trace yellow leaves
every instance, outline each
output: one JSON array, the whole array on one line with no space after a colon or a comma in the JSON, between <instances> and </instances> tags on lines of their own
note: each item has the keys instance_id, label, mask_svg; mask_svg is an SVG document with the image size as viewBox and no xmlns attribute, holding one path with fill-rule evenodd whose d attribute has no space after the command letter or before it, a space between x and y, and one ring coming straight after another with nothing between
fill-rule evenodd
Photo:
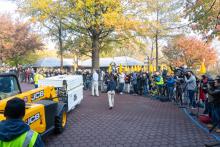
<instances>
[{"instance_id":1,"label":"yellow leaves","mask_svg":"<svg viewBox=\"0 0 220 147\"><path fill-rule=\"evenodd\" d=\"M48 11L49 7L49 5L50 5L54 2L51 0L31 0L31 4L30 2L32 8L33 8L41 10Z\"/></svg>"}]
</instances>

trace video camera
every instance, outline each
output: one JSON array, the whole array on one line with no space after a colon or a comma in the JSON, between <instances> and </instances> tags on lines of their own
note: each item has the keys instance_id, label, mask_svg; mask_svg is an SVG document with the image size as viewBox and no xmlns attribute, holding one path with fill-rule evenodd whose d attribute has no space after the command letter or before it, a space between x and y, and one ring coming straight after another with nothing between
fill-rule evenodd
<instances>
[{"instance_id":1,"label":"video camera","mask_svg":"<svg viewBox=\"0 0 220 147\"><path fill-rule=\"evenodd\" d=\"M220 76L218 76L214 79L210 78L208 80L208 88L209 90L213 90L217 87L215 85L215 81L216 79L219 83L220 81Z\"/></svg>"},{"instance_id":2,"label":"video camera","mask_svg":"<svg viewBox=\"0 0 220 147\"><path fill-rule=\"evenodd\" d=\"M190 69L182 67L177 67L176 69L175 67L174 74L175 79L180 79L176 82L179 83L183 83L186 81L184 80L186 75L187 78L187 72L192 71Z\"/></svg>"}]
</instances>

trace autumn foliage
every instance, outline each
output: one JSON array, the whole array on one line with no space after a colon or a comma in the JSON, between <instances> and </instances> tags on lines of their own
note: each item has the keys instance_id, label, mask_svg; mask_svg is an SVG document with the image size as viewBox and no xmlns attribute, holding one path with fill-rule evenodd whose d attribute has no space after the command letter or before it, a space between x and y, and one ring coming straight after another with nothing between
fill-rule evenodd
<instances>
[{"instance_id":1,"label":"autumn foliage","mask_svg":"<svg viewBox=\"0 0 220 147\"><path fill-rule=\"evenodd\" d=\"M215 62L217 58L217 54L214 48L213 49L210 45L203 41L193 37L188 37L182 36L173 40L163 49L163 53L167 58L167 59L172 65L177 66L187 65L189 67L194 67L194 68L199 65L204 61L206 65L207 66L211 64L215 63Z\"/></svg>"},{"instance_id":2,"label":"autumn foliage","mask_svg":"<svg viewBox=\"0 0 220 147\"><path fill-rule=\"evenodd\" d=\"M25 58L25 55L38 49L41 49L43 45L39 37L36 33L31 32L31 29L29 25L25 23L18 21L12 21L12 19L7 15L0 15L0 62L4 62L8 60L16 62L14 63L18 65L22 58Z\"/></svg>"}]
</instances>

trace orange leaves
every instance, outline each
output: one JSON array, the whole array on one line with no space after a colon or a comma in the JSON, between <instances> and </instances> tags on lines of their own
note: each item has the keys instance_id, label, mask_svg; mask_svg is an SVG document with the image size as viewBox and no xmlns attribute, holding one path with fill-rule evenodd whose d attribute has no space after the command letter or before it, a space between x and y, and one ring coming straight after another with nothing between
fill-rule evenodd
<instances>
[{"instance_id":1,"label":"orange leaves","mask_svg":"<svg viewBox=\"0 0 220 147\"><path fill-rule=\"evenodd\" d=\"M215 49L211 48L211 46L203 41L196 38L183 36L178 38L177 38L174 40L172 42L169 46L165 47L163 51L164 55L168 57L168 59L172 64L180 66L185 64L190 67L195 67L202 62L205 61L205 64L208 65L213 64L216 60L217 58Z\"/></svg>"},{"instance_id":2,"label":"orange leaves","mask_svg":"<svg viewBox=\"0 0 220 147\"><path fill-rule=\"evenodd\" d=\"M28 51L33 51L42 47L42 44L40 40L39 39L38 35L35 34L30 31L30 27L27 24L19 22L18 21L14 22L7 16L3 15L1 16L0 17L1 21L0 26L0 52L1 52L0 56L0 60L14 59L14 57L21 56L25 55Z\"/></svg>"},{"instance_id":3,"label":"orange leaves","mask_svg":"<svg viewBox=\"0 0 220 147\"><path fill-rule=\"evenodd\" d=\"M186 38L188 37L182 37L178 39L176 43L179 48L182 49L185 55L185 56L189 56L192 59L190 60L195 62L193 63L194 62L190 63L193 65L197 63L196 62L202 62L204 60L207 65L212 64L216 59L216 53L214 49L210 47L210 45L206 43L201 40L192 37Z\"/></svg>"}]
</instances>

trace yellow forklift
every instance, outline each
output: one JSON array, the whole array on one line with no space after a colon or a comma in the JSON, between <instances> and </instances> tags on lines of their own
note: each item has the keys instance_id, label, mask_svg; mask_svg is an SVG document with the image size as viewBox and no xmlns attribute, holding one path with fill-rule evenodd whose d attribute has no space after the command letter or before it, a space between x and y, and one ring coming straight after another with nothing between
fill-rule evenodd
<instances>
[{"instance_id":1,"label":"yellow forklift","mask_svg":"<svg viewBox=\"0 0 220 147\"><path fill-rule=\"evenodd\" d=\"M25 92L22 93L20 85L17 76L13 74L7 73L9 74L0 74L0 121L7 119L3 116L4 112L4 111L7 101L15 97L23 99L26 103L26 111L24 119L23 119L31 128L32 129L37 132L43 136L50 134L51 132L60 133L64 130L66 125L67 119L67 104L62 102L58 96L57 96L55 88L51 86L48 86L42 87Z\"/></svg>"}]
</instances>

